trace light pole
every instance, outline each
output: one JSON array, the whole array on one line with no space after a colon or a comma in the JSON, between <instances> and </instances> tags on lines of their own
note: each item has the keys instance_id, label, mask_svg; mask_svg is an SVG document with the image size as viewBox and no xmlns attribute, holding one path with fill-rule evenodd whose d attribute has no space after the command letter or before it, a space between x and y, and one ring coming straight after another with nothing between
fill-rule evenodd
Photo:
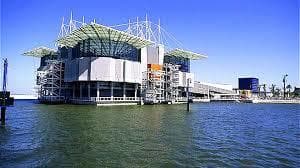
<instances>
[{"instance_id":1,"label":"light pole","mask_svg":"<svg viewBox=\"0 0 300 168\"><path fill-rule=\"evenodd\" d=\"M286 96L286 79L288 75L289 74L285 74L283 78L283 82L284 86L283 88L284 92L284 99Z\"/></svg>"},{"instance_id":2,"label":"light pole","mask_svg":"<svg viewBox=\"0 0 300 168\"><path fill-rule=\"evenodd\" d=\"M267 96L266 91L266 84L263 84L264 96L265 100Z\"/></svg>"},{"instance_id":3,"label":"light pole","mask_svg":"<svg viewBox=\"0 0 300 168\"><path fill-rule=\"evenodd\" d=\"M191 82L191 78L188 78L187 81L187 88L186 93L187 91L186 95L187 93L187 111L190 111L190 107L189 94L189 85Z\"/></svg>"},{"instance_id":4,"label":"light pole","mask_svg":"<svg viewBox=\"0 0 300 168\"><path fill-rule=\"evenodd\" d=\"M5 124L5 119L6 105L7 101L6 103L7 96L6 92L7 78L7 68L8 64L7 59L6 57L4 60L3 76L3 83L1 96L3 101L3 105L1 107L1 124L5 125L3 124Z\"/></svg>"}]
</instances>

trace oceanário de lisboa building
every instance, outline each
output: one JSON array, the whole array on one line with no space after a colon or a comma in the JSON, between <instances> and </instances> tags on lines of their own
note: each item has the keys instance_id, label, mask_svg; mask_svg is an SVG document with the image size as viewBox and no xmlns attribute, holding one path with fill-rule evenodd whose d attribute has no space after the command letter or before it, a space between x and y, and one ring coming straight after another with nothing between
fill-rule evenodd
<instances>
[{"instance_id":1,"label":"ocean\u00e1rio de lisboa building","mask_svg":"<svg viewBox=\"0 0 300 168\"><path fill-rule=\"evenodd\" d=\"M155 24L149 21L146 16L146 21L136 21L114 26L105 26L94 21L88 24L84 22L84 17L81 22L73 20L71 15L70 21L66 25L63 20L59 37L56 41L57 49L52 49L45 47L38 47L24 53L22 55L40 57L40 66L37 70L37 74L38 96L40 101L44 103L58 103L93 104L103 105L112 104L133 104L146 103L150 104L159 103L174 103L182 101L186 101L186 87L194 87L194 74L190 72L190 61L197 59L206 58L206 56L185 50L179 47L172 48L168 38L177 45L181 45L176 39L162 28L159 23Z\"/></svg>"}]
</instances>

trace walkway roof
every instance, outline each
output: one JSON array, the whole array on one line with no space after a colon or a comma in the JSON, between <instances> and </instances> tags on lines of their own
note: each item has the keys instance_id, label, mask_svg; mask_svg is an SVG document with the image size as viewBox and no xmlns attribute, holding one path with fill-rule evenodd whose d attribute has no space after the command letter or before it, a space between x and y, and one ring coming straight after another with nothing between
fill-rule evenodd
<instances>
[{"instance_id":1,"label":"walkway roof","mask_svg":"<svg viewBox=\"0 0 300 168\"><path fill-rule=\"evenodd\" d=\"M48 55L55 55L57 54L57 50L48 48L43 46L39 47L38 47L31 50L23 53L22 55L27 56L40 57L38 58Z\"/></svg>"},{"instance_id":2,"label":"walkway roof","mask_svg":"<svg viewBox=\"0 0 300 168\"><path fill-rule=\"evenodd\" d=\"M127 33L122 31L117 30L106 26L94 23L93 23L82 26L81 28L75 30L70 34L57 40L58 45L61 46L74 47L79 41L84 40L91 38L102 39L107 39L120 42L125 42L139 49L140 48L147 46L152 44L153 42L144 39Z\"/></svg>"},{"instance_id":3,"label":"walkway roof","mask_svg":"<svg viewBox=\"0 0 300 168\"><path fill-rule=\"evenodd\" d=\"M200 54L189 51L184 50L176 48L177 49L174 49L170 51L165 53L165 56L170 56L179 57L191 59L198 59L207 58L207 56Z\"/></svg>"}]
</instances>

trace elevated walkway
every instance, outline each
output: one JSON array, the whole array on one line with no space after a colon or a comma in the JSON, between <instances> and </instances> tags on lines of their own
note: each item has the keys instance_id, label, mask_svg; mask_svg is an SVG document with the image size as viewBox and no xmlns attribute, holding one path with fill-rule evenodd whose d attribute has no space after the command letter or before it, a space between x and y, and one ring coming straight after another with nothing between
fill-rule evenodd
<instances>
[{"instance_id":1,"label":"elevated walkway","mask_svg":"<svg viewBox=\"0 0 300 168\"><path fill-rule=\"evenodd\" d=\"M201 94L208 94L208 92L212 93L227 94L234 94L236 93L232 90L229 90L225 89L212 86L200 83L200 82L195 81L194 86L191 90L192 93Z\"/></svg>"}]
</instances>

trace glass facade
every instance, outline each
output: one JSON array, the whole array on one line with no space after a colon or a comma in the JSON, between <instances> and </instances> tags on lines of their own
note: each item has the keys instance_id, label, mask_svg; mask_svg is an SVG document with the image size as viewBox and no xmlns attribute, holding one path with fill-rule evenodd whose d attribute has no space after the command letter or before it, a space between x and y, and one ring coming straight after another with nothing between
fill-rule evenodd
<instances>
[{"instance_id":1,"label":"glass facade","mask_svg":"<svg viewBox=\"0 0 300 168\"><path fill-rule=\"evenodd\" d=\"M63 60L64 59L68 58L68 48L64 47L60 47L62 48L59 48L60 56Z\"/></svg>"},{"instance_id":2,"label":"glass facade","mask_svg":"<svg viewBox=\"0 0 300 168\"><path fill-rule=\"evenodd\" d=\"M72 59L83 57L110 57L118 59L122 59L134 61L139 61L140 63L140 50L129 44L125 42L109 40L110 39L93 39L89 39L80 41L76 46L72 48Z\"/></svg>"},{"instance_id":3,"label":"glass facade","mask_svg":"<svg viewBox=\"0 0 300 168\"><path fill-rule=\"evenodd\" d=\"M164 56L164 63L168 63L176 65L180 65L179 70L183 72L190 72L190 60L187 58L180 57L170 56Z\"/></svg>"},{"instance_id":4,"label":"glass facade","mask_svg":"<svg viewBox=\"0 0 300 168\"><path fill-rule=\"evenodd\" d=\"M40 67L43 67L47 65L47 60L56 60L57 59L57 55L46 55L42 57L41 58L40 63Z\"/></svg>"},{"instance_id":5,"label":"glass facade","mask_svg":"<svg viewBox=\"0 0 300 168\"><path fill-rule=\"evenodd\" d=\"M253 92L258 92L259 82L258 78L240 78L238 79L239 81L239 89L242 90L251 90Z\"/></svg>"}]
</instances>

